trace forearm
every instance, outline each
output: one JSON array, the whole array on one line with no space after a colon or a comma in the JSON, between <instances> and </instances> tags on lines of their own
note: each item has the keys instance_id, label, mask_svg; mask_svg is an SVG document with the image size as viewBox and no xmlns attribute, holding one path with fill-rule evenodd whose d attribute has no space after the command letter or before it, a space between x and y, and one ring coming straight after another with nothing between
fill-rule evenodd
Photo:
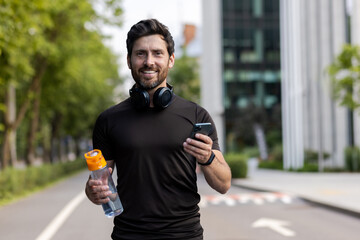
<instances>
[{"instance_id":1,"label":"forearm","mask_svg":"<svg viewBox=\"0 0 360 240\"><path fill-rule=\"evenodd\" d=\"M214 154L215 154L215 158L211 164L209 165L201 166L201 168L204 174L206 180L209 185L215 190L223 194L227 192L231 185L231 173L230 169L223 156L221 152L217 150L213 150Z\"/></svg>"}]
</instances>

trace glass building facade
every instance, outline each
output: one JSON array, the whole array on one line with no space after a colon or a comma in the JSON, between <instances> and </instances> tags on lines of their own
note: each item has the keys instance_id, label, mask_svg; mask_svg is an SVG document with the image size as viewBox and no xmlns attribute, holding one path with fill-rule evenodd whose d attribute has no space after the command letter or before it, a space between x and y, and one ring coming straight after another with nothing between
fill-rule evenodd
<instances>
[{"instance_id":1,"label":"glass building facade","mask_svg":"<svg viewBox=\"0 0 360 240\"><path fill-rule=\"evenodd\" d=\"M222 41L224 93L226 147L228 151L235 151L247 146L254 146L256 142L254 131L254 124L260 126L266 134L266 136L273 137L273 141L281 141L281 105L280 43L279 0L222 0Z\"/></svg>"}]
</instances>

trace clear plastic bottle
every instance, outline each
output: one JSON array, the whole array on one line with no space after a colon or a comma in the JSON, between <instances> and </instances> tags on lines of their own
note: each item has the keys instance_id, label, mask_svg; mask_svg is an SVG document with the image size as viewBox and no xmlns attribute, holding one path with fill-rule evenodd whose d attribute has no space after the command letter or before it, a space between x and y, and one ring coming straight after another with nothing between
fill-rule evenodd
<instances>
[{"instance_id":1,"label":"clear plastic bottle","mask_svg":"<svg viewBox=\"0 0 360 240\"><path fill-rule=\"evenodd\" d=\"M104 211L106 216L110 218L118 215L123 212L123 207L119 197L113 181L112 177L108 168L105 160L100 150L95 149L85 154L86 161L88 166L88 168L91 172L91 178L101 181L109 186L109 190L113 193L108 197L110 201L102 205Z\"/></svg>"}]
</instances>

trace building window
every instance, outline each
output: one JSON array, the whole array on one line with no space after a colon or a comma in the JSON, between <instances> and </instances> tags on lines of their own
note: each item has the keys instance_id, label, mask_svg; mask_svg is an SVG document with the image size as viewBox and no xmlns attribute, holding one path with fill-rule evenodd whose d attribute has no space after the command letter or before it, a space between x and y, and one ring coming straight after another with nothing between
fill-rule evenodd
<instances>
[{"instance_id":1,"label":"building window","mask_svg":"<svg viewBox=\"0 0 360 240\"><path fill-rule=\"evenodd\" d=\"M236 57L235 53L233 49L225 49L224 52L224 62L227 63L234 63L236 61Z\"/></svg>"},{"instance_id":2,"label":"building window","mask_svg":"<svg viewBox=\"0 0 360 240\"><path fill-rule=\"evenodd\" d=\"M281 122L275 119L281 119L279 108L281 101L280 68L280 45L279 0L223 0L223 20L222 24L223 34L223 52L224 64L223 68L224 90L225 121L226 131L226 141L228 149L240 149L247 146L255 146L254 134L252 130L254 122L260 121L265 131L281 131Z\"/></svg>"}]
</instances>

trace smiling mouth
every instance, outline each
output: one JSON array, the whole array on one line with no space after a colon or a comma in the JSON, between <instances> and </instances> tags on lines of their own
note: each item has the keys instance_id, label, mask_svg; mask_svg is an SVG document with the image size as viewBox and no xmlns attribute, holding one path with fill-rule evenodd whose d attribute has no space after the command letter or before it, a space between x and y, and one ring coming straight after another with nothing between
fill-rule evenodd
<instances>
[{"instance_id":1,"label":"smiling mouth","mask_svg":"<svg viewBox=\"0 0 360 240\"><path fill-rule=\"evenodd\" d=\"M155 74L157 72L155 71L141 71L145 74Z\"/></svg>"}]
</instances>

